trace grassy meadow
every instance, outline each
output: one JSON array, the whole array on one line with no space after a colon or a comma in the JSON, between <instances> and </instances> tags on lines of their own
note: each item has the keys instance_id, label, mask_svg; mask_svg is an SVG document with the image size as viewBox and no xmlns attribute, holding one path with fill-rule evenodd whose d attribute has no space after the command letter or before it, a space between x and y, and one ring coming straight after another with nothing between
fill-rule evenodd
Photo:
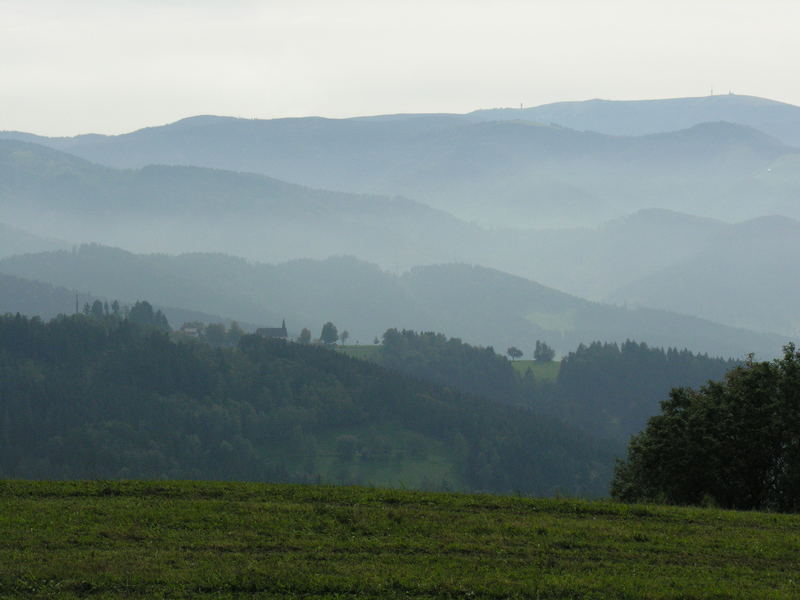
<instances>
[{"instance_id":1,"label":"grassy meadow","mask_svg":"<svg viewBox=\"0 0 800 600\"><path fill-rule=\"evenodd\" d=\"M582 598L613 599L710 598L800 598L800 516L582 501L418 492L383 489L234 483L140 482L46 482L0 481L0 598Z\"/></svg>"},{"instance_id":2,"label":"grassy meadow","mask_svg":"<svg viewBox=\"0 0 800 600\"><path fill-rule=\"evenodd\" d=\"M542 381L549 381L554 382L557 378L561 363L560 361L538 362L533 360L516 360L511 362L515 370L520 376L524 376L529 368L533 373L535 380Z\"/></svg>"},{"instance_id":3,"label":"grassy meadow","mask_svg":"<svg viewBox=\"0 0 800 600\"><path fill-rule=\"evenodd\" d=\"M346 346L339 345L335 346L335 349L349 356L362 360L374 361L381 346L373 344L371 345L344 345Z\"/></svg>"},{"instance_id":4,"label":"grassy meadow","mask_svg":"<svg viewBox=\"0 0 800 600\"><path fill-rule=\"evenodd\" d=\"M516 360L511 362L515 370L520 376L524 376L528 369L532 370L535 379L542 381L556 381L560 367L560 361L552 361L543 363L532 360ZM345 346L336 346L337 350L354 358L362 360L370 360L374 361L376 356L380 349L380 345L349 345Z\"/></svg>"}]
</instances>

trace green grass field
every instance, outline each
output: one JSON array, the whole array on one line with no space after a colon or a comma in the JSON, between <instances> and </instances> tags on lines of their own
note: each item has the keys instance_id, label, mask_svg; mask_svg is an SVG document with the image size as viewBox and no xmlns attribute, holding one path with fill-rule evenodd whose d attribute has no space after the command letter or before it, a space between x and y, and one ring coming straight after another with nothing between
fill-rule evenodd
<instances>
[{"instance_id":1,"label":"green grass field","mask_svg":"<svg viewBox=\"0 0 800 600\"><path fill-rule=\"evenodd\" d=\"M554 382L557 378L561 363L558 361L553 361L542 363L537 362L533 360L517 360L512 362L513 367L519 375L524 376L525 372L530 368L533 372L535 379L541 381L549 381Z\"/></svg>"},{"instance_id":2,"label":"green grass field","mask_svg":"<svg viewBox=\"0 0 800 600\"><path fill-rule=\"evenodd\" d=\"M362 360L374 360L375 357L381 346L372 344L374 345L361 345L335 346L336 350L355 358Z\"/></svg>"},{"instance_id":3,"label":"green grass field","mask_svg":"<svg viewBox=\"0 0 800 600\"><path fill-rule=\"evenodd\" d=\"M0 481L0 598L497 598L695 599L699 598L784 599L800 597L800 516L566 500L540 500L482 495L438 494L380 489L223 483L127 482L34 482Z\"/></svg>"}]
</instances>

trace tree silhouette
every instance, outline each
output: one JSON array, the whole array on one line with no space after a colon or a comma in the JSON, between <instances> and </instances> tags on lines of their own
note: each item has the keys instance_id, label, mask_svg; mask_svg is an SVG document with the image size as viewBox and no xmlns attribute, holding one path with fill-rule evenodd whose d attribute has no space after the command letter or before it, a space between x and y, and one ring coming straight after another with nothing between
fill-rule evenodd
<instances>
[{"instance_id":1,"label":"tree silhouette","mask_svg":"<svg viewBox=\"0 0 800 600\"><path fill-rule=\"evenodd\" d=\"M534 360L537 362L549 362L553 360L555 356L555 351L549 346L545 343L537 340L534 352Z\"/></svg>"},{"instance_id":2,"label":"tree silhouette","mask_svg":"<svg viewBox=\"0 0 800 600\"><path fill-rule=\"evenodd\" d=\"M323 326L320 337L320 340L325 344L335 344L339 338L338 331L335 325L331 322L326 322Z\"/></svg>"}]
</instances>

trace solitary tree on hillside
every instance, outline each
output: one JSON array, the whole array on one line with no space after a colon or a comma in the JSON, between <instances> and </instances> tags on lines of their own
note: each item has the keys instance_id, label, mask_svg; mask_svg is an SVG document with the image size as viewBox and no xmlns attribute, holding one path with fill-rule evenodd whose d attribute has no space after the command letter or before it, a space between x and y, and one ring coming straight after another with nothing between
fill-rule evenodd
<instances>
[{"instance_id":1,"label":"solitary tree on hillside","mask_svg":"<svg viewBox=\"0 0 800 600\"><path fill-rule=\"evenodd\" d=\"M511 360L515 360L523 356L523 352L517 348L513 346L512 346L507 349L507 354L513 359Z\"/></svg>"},{"instance_id":2,"label":"solitary tree on hillside","mask_svg":"<svg viewBox=\"0 0 800 600\"><path fill-rule=\"evenodd\" d=\"M350 336L348 331L344 330L344 332L343 330L339 336L342 345L346 345L345 344L347 340Z\"/></svg>"},{"instance_id":3,"label":"solitary tree on hillside","mask_svg":"<svg viewBox=\"0 0 800 600\"><path fill-rule=\"evenodd\" d=\"M549 362L553 360L555 356L555 351L549 346L544 342L537 340L534 352L534 360L537 362Z\"/></svg>"},{"instance_id":4,"label":"solitary tree on hillside","mask_svg":"<svg viewBox=\"0 0 800 600\"><path fill-rule=\"evenodd\" d=\"M320 337L320 340L325 344L335 344L339 338L338 331L335 325L331 322L326 322L323 326Z\"/></svg>"}]
</instances>

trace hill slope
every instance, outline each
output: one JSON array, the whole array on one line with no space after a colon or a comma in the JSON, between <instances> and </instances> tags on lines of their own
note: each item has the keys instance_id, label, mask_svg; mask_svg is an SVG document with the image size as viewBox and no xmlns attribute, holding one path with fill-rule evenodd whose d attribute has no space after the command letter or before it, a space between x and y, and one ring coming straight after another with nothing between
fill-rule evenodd
<instances>
[{"instance_id":1,"label":"hill slope","mask_svg":"<svg viewBox=\"0 0 800 600\"><path fill-rule=\"evenodd\" d=\"M419 381L324 348L250 336L242 337L237 348L215 349L201 343L174 343L166 336L117 317L64 317L48 322L5 315L0 322L0 478L156 478L307 482L318 481L535 493L548 496L560 490L582 495L605 494L617 445L597 442L581 432L526 410Z\"/></svg>"},{"instance_id":2,"label":"hill slope","mask_svg":"<svg viewBox=\"0 0 800 600\"><path fill-rule=\"evenodd\" d=\"M38 236L11 226L6 224L0 223L0 258L12 255L68 248L68 244L59 240Z\"/></svg>"},{"instance_id":3,"label":"hill slope","mask_svg":"<svg viewBox=\"0 0 800 600\"><path fill-rule=\"evenodd\" d=\"M796 300L800 292L800 267L793 253L786 249L800 247L800 222L782 217L764 217L724 228L711 238L705 247L682 260L619 288L608 297L612 300L684 312L715 319L737 326L764 331L779 331L795 336L800 335L800 312Z\"/></svg>"},{"instance_id":4,"label":"hill slope","mask_svg":"<svg viewBox=\"0 0 800 600\"><path fill-rule=\"evenodd\" d=\"M223 251L253 258L276 260L303 257L326 257L340 252L368 256L387 264L407 265L442 259L448 245L456 252L475 237L475 228L419 203L399 198L347 194L306 188L258 175L191 167L152 166L135 170L109 169L40 145L0 139L0 218L35 231L75 240L102 242L151 251Z\"/></svg>"},{"instance_id":5,"label":"hill slope","mask_svg":"<svg viewBox=\"0 0 800 600\"><path fill-rule=\"evenodd\" d=\"M742 598L784 600L797 597L799 587L794 577L799 524L797 516L653 506L628 506L614 503L421 493L395 490L220 483L130 482L9 482L0 487L0 511L14 518L0 520L0 561L6 566L0 574L0 594L10 597L74 598L89 591L99 597L170 597L217 598L222 596L386 598L604 598L609 599Z\"/></svg>"}]
</instances>

